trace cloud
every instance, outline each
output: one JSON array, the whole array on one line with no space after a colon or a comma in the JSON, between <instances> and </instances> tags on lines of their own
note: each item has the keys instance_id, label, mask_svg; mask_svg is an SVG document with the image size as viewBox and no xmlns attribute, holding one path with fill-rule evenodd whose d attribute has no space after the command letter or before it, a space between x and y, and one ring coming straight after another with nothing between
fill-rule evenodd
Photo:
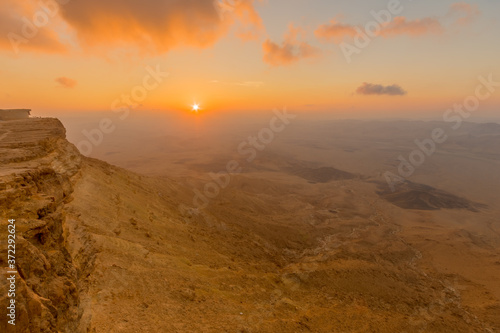
<instances>
[{"instance_id":1,"label":"cloud","mask_svg":"<svg viewBox=\"0 0 500 333\"><path fill-rule=\"evenodd\" d=\"M441 23L440 23L438 19L429 17L427 18L412 20L408 20L404 17L395 17L393 21L386 25L381 28L380 35L386 37L401 35L419 36L429 34L442 34L445 30Z\"/></svg>"},{"instance_id":2,"label":"cloud","mask_svg":"<svg viewBox=\"0 0 500 333\"><path fill-rule=\"evenodd\" d=\"M478 5L472 5L465 2L458 2L460 3L455 3L451 5L449 15L453 16L457 16L463 14L464 16L456 19L455 23L459 25L467 25L471 23L478 17L481 15Z\"/></svg>"},{"instance_id":3,"label":"cloud","mask_svg":"<svg viewBox=\"0 0 500 333\"><path fill-rule=\"evenodd\" d=\"M405 35L411 36L436 35L446 33L448 26L446 22L449 17L457 17L455 23L461 25L466 25L470 23L481 14L477 5L471 5L464 2L451 4L448 14L442 17L426 17L419 19L410 20L403 16L394 17L390 22L379 24L379 28L378 35L387 38ZM364 26L358 25L353 25L340 23L337 19L333 19L329 23L320 25L315 31L315 36L319 39L328 42L340 43L347 38L353 38L366 30ZM372 21L376 22L374 18Z\"/></svg>"},{"instance_id":4,"label":"cloud","mask_svg":"<svg viewBox=\"0 0 500 333\"><path fill-rule=\"evenodd\" d=\"M237 30L236 35L241 39L245 41L253 40L257 40L264 31L264 27L263 22L257 11L255 9L253 5L254 1L252 0L220 0L219 4L220 3L224 4L224 3L232 5L235 13L241 23ZM234 6L234 4L235 3L238 5ZM262 1L264 0L257 0Z\"/></svg>"},{"instance_id":5,"label":"cloud","mask_svg":"<svg viewBox=\"0 0 500 333\"><path fill-rule=\"evenodd\" d=\"M60 78L56 78L55 81L65 88L73 88L77 85L77 81L70 78L64 77L58 77Z\"/></svg>"},{"instance_id":6,"label":"cloud","mask_svg":"<svg viewBox=\"0 0 500 333\"><path fill-rule=\"evenodd\" d=\"M319 55L320 51L306 42L299 41L299 35L303 36L305 33L301 28L294 28L292 24L291 24L288 31L285 35L284 40L280 45L271 41L269 38L263 44L264 57L263 58L265 62L273 66L288 65L296 62L302 59L314 57Z\"/></svg>"},{"instance_id":7,"label":"cloud","mask_svg":"<svg viewBox=\"0 0 500 333\"><path fill-rule=\"evenodd\" d=\"M436 18L427 18L412 20L408 20L404 17L400 16L394 18L391 22L381 25L378 35L385 37L391 37L400 35L419 36L429 34L441 34L445 30L441 23ZM315 34L319 39L327 42L332 41L337 44L348 38L353 38L364 31L364 27L340 23L333 19L329 24L325 24L321 25L315 30Z\"/></svg>"},{"instance_id":8,"label":"cloud","mask_svg":"<svg viewBox=\"0 0 500 333\"><path fill-rule=\"evenodd\" d=\"M56 31L50 28L51 25L57 26L60 21L56 16L55 11L51 11L46 7L38 6L38 2L32 1L2 0L2 4L0 8L0 49L11 51L17 53L25 50L33 52L54 53L62 53L67 51L67 47L59 41L59 37ZM34 18L38 19L35 23Z\"/></svg>"},{"instance_id":9,"label":"cloud","mask_svg":"<svg viewBox=\"0 0 500 333\"><path fill-rule=\"evenodd\" d=\"M402 96L408 93L398 85L395 84L387 86L384 86L380 84L373 84L364 82L361 86L357 88L356 93L363 95L383 95L398 96Z\"/></svg>"},{"instance_id":10,"label":"cloud","mask_svg":"<svg viewBox=\"0 0 500 333\"><path fill-rule=\"evenodd\" d=\"M217 40L228 32L230 27L238 20L242 27L250 30L254 27L261 28L261 19L253 7L254 0L227 1L197 0L168 1L162 0L139 1L129 0L86 0L84 1L72 1L61 7L62 15L69 25L75 30L80 41L87 47L112 45L116 46L131 45L150 52L161 53L180 46L207 47L213 45Z\"/></svg>"},{"instance_id":11,"label":"cloud","mask_svg":"<svg viewBox=\"0 0 500 333\"><path fill-rule=\"evenodd\" d=\"M48 20L37 30L35 38L28 38L29 42L23 42L19 45L30 51L63 52L70 48L70 44L65 45L59 41L62 33L73 37L71 44L77 45L86 51L107 50L115 48L131 47L143 52L154 53L163 53L178 47L188 46L205 48L212 45L229 31L230 27L236 26L236 34L245 39L256 39L264 29L261 18L254 7L254 3L259 0L153 0L146 1L130 0L105 0L66 1L58 0L46 1L32 0L1 0L0 13L0 49L12 48L11 43L6 36L10 31L22 35L23 20L31 20L35 17L47 16Z\"/></svg>"},{"instance_id":12,"label":"cloud","mask_svg":"<svg viewBox=\"0 0 500 333\"><path fill-rule=\"evenodd\" d=\"M332 19L329 24L325 24L321 25L316 29L315 34L316 38L322 39L326 41L331 41L332 39L335 43L339 43L346 37L355 37L358 33L355 26L347 24L343 24L339 23L336 19Z\"/></svg>"}]
</instances>

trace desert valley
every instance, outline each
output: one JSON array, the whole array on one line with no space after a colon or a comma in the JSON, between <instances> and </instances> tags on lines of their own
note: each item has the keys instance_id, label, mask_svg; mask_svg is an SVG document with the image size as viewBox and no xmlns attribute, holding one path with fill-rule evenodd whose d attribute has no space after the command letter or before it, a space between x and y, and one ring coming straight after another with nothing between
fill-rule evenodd
<instances>
[{"instance_id":1,"label":"desert valley","mask_svg":"<svg viewBox=\"0 0 500 333\"><path fill-rule=\"evenodd\" d=\"M436 123L339 121L292 124L250 162L237 151L238 144L248 139L246 135L228 130L206 142L203 136L165 138L157 131L146 136L127 131L132 144L120 146L108 141L93 153L104 161L83 156L65 138L65 129L57 119L28 119L1 122L1 190L2 222L16 218L18 253L18 332L450 332L494 332L500 328L500 277L499 173L500 124L468 124L453 134L415 174L391 192L383 175L387 170L397 172L399 155L414 150L413 137L425 137ZM223 176L227 160L240 161L240 172ZM209 199L204 185L221 183L218 194ZM205 193L208 204L196 206L195 193ZM259 132L258 122L247 129L250 134Z\"/></svg>"},{"instance_id":2,"label":"desert valley","mask_svg":"<svg viewBox=\"0 0 500 333\"><path fill-rule=\"evenodd\" d=\"M314 0L0 0L0 333L500 333L500 42L500 0Z\"/></svg>"}]
</instances>

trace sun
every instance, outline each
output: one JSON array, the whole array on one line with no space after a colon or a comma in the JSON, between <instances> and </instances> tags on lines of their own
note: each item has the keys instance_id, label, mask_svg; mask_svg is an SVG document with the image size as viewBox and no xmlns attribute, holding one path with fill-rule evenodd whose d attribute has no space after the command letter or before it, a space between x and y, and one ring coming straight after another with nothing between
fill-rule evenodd
<instances>
[{"instance_id":1,"label":"sun","mask_svg":"<svg viewBox=\"0 0 500 333\"><path fill-rule=\"evenodd\" d=\"M199 112L200 108L199 104L198 103L194 103L191 108L191 111L197 113Z\"/></svg>"}]
</instances>

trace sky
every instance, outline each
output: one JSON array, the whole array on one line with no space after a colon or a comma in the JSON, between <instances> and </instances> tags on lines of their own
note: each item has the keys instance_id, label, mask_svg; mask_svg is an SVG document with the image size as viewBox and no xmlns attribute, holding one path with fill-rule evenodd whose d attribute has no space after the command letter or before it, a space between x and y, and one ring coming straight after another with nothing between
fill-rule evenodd
<instances>
[{"instance_id":1,"label":"sky","mask_svg":"<svg viewBox=\"0 0 500 333\"><path fill-rule=\"evenodd\" d=\"M130 109L164 112L190 112L194 103L199 104L201 113L260 111L285 107L295 111L357 117L434 117L475 93L479 76L500 82L500 21L500 0L457 1L369 0L336 1L328 0L151 0L147 1L131 0L0 0L0 108L30 108L39 114L55 111L68 113ZM500 93L495 91L479 105L483 117L496 117L500 108Z\"/></svg>"}]
</instances>

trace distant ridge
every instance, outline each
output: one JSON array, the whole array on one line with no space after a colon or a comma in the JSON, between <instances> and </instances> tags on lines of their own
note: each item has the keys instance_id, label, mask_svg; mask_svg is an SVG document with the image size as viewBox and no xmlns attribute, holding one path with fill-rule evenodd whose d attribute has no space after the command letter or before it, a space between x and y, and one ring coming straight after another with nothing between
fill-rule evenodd
<instances>
[{"instance_id":1,"label":"distant ridge","mask_svg":"<svg viewBox=\"0 0 500 333\"><path fill-rule=\"evenodd\" d=\"M399 207L405 209L428 210L451 209L464 209L474 212L478 212L480 208L485 208L485 205L479 204L427 185L419 184L407 181L402 184L398 185L395 192L388 189L385 183L378 186L383 189L377 192L381 197Z\"/></svg>"}]
</instances>

